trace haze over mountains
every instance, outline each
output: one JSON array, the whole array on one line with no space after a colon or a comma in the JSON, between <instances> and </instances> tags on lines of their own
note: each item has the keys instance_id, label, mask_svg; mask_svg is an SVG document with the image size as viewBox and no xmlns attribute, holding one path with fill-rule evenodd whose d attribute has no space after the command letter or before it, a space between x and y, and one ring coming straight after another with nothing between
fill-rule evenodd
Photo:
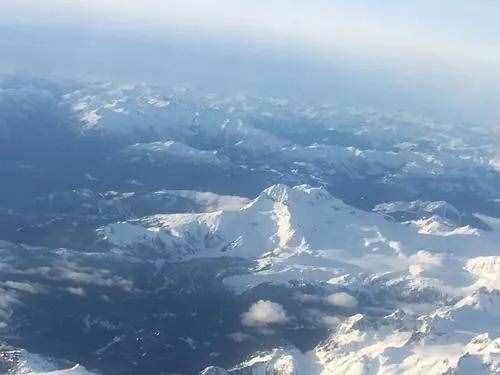
<instances>
[{"instance_id":1,"label":"haze over mountains","mask_svg":"<svg viewBox=\"0 0 500 375\"><path fill-rule=\"evenodd\" d=\"M4 79L0 93L0 145L2 149L0 217L0 273L1 371L11 374L165 374L254 374L489 373L499 373L499 298L500 174L496 165L498 141L487 128L444 123L409 113L381 111L278 97L206 93L188 88L107 82L57 81L19 78Z\"/></svg>"},{"instance_id":2,"label":"haze over mountains","mask_svg":"<svg viewBox=\"0 0 500 375\"><path fill-rule=\"evenodd\" d=\"M386 375L500 374L500 22L500 2L493 1L289 0L101 0L67 1L8 0L0 3L0 332L0 374L13 375Z\"/></svg>"},{"instance_id":3,"label":"haze over mountains","mask_svg":"<svg viewBox=\"0 0 500 375\"><path fill-rule=\"evenodd\" d=\"M0 63L0 74L18 73L60 79L93 79L171 84L186 82L220 92L246 91L263 95L281 95L301 99L308 98L347 105L374 107L378 110L403 110L451 120L455 123L481 123L498 130L500 51L498 42L500 5L494 1L447 0L437 3L427 0L416 3L401 3L388 0L316 0L304 3L291 0L266 1L226 0L145 0L141 2L122 0L71 2L55 0L43 5L34 0L12 0L2 6L0 25L3 37L0 42L4 57Z\"/></svg>"}]
</instances>

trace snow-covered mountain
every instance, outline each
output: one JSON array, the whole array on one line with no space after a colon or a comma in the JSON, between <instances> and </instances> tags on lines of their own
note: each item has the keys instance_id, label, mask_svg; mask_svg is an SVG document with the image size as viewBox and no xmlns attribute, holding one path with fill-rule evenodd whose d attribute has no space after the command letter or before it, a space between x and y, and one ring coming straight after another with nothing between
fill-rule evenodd
<instances>
[{"instance_id":1,"label":"snow-covered mountain","mask_svg":"<svg viewBox=\"0 0 500 375\"><path fill-rule=\"evenodd\" d=\"M19 350L7 348L3 348L2 355L2 360L5 362L11 362L12 367L7 374L32 375L97 375L94 373L86 370L83 366L75 365L69 368L61 369L60 365L49 359L45 358L42 356L30 353L25 350Z\"/></svg>"},{"instance_id":2,"label":"snow-covered mountain","mask_svg":"<svg viewBox=\"0 0 500 375\"><path fill-rule=\"evenodd\" d=\"M0 164L0 373L24 374L51 373L120 375L176 373L233 374L457 374L499 373L500 175L497 166L499 142L487 129L467 124L445 124L407 113L353 108L281 98L209 94L197 90L167 88L141 84L89 83L12 79L0 88L0 149L7 151Z\"/></svg>"},{"instance_id":3,"label":"snow-covered mountain","mask_svg":"<svg viewBox=\"0 0 500 375\"><path fill-rule=\"evenodd\" d=\"M484 218L494 229L490 231L458 229L452 232L426 232L419 228L393 222L379 214L360 211L333 197L323 189L303 185L290 188L283 185L275 185L265 190L254 200L238 211L195 214L158 215L130 222L115 223L99 229L102 238L117 247L131 250L148 247L167 252L174 262L196 257L243 257L255 262L246 274L229 276L224 279L226 285L241 294L263 283L288 284L296 282L320 285L330 292L346 291L351 298L376 306L387 316L366 307L347 305L344 297L339 302L342 313L336 317L320 316L331 326L331 335L310 352L303 353L293 348L282 348L257 356L235 368L229 373L268 373L291 374L384 373L444 374L453 371L465 374L473 368L486 373L499 371L498 340L500 329L497 316L500 286L496 276L499 233L495 220ZM321 296L302 296L304 310L325 303ZM223 373L221 369L208 368L204 374Z\"/></svg>"},{"instance_id":4,"label":"snow-covered mountain","mask_svg":"<svg viewBox=\"0 0 500 375\"><path fill-rule=\"evenodd\" d=\"M351 207L333 197L324 189L302 185L291 188L284 185L274 185L265 190L255 199L239 210L192 214L156 215L135 220L115 223L97 229L101 238L113 245L121 248L136 249L139 244L143 248L162 249L176 260L194 257L236 257L257 260L258 266L251 275L236 276L231 282L253 285L265 281L287 281L295 279L321 282L346 274L359 276L365 273L400 272L419 277L426 274L433 275L442 267L446 274L460 273L467 260L477 257L495 255L498 251L496 231L467 230L459 227L453 232L427 232L418 227L401 224L388 220L380 214L367 212Z\"/></svg>"},{"instance_id":5,"label":"snow-covered mountain","mask_svg":"<svg viewBox=\"0 0 500 375\"><path fill-rule=\"evenodd\" d=\"M284 99L253 97L244 95L224 96L213 94L204 95L189 89L168 89L141 84L121 85L107 83L84 86L61 96L61 104L72 113L80 131L87 135L99 135L118 139L127 144L125 154L132 153L134 159L149 159L155 164L162 155L186 155L194 163L226 163L229 159L237 166L265 171L275 177L276 182L320 184L348 198L348 192L342 190L347 181L351 186L357 182L379 184L398 193L401 198L417 198L423 189L433 191L434 197L457 196L456 202L461 203L459 196L466 191L496 199L495 185L500 181L493 162L498 146L487 132L477 127L445 124L405 113L384 113L366 109L338 108L332 105L297 102ZM362 192L371 203L375 190Z\"/></svg>"},{"instance_id":6,"label":"snow-covered mountain","mask_svg":"<svg viewBox=\"0 0 500 375\"><path fill-rule=\"evenodd\" d=\"M409 316L400 310L374 321L361 314L356 314L346 318L333 329L328 339L309 352L303 353L293 348L277 349L267 353L258 355L228 371L214 367L206 368L202 374L265 374L269 373L286 375L299 374L473 374L497 374L500 370L500 365L498 329L498 292L477 292L452 306L440 309L429 315L422 315L417 318Z\"/></svg>"}]
</instances>

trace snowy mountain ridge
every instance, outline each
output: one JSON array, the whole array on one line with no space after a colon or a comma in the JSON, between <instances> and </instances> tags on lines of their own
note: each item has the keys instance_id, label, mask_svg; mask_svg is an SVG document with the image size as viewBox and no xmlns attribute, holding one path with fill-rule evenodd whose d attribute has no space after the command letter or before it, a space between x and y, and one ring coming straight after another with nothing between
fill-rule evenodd
<instances>
[{"instance_id":1,"label":"snowy mountain ridge","mask_svg":"<svg viewBox=\"0 0 500 375\"><path fill-rule=\"evenodd\" d=\"M117 246L133 248L137 244L153 247L159 242L167 251L174 242L177 249L190 249L189 253L204 257L232 256L250 259L258 259L261 264L289 262L310 256L310 260L319 257L334 263L346 259L352 268L358 267L364 257L378 261L375 268L385 264L379 271L394 271L396 263L400 263L399 270L409 267L416 275L431 267L437 267L451 258L447 253L451 247L457 256L470 256L470 247L475 246L483 253L477 255L494 255L496 250L495 240L498 236L495 232L469 231L464 228L456 228L454 232L431 236L417 228L388 221L381 215L356 209L331 196L326 190L303 185L290 188L284 185L274 185L264 191L255 199L237 211L218 211L209 213L191 214L156 215L136 220L111 224L97 230L103 239Z\"/></svg>"},{"instance_id":2,"label":"snowy mountain ridge","mask_svg":"<svg viewBox=\"0 0 500 375\"><path fill-rule=\"evenodd\" d=\"M491 231L457 229L453 232L427 234L419 229L386 220L382 215L360 211L333 197L323 189L302 185L291 188L284 185L274 185L265 190L255 199L238 211L197 214L159 215L130 223L119 223L99 229L105 239L115 245L125 248L148 242L152 246L160 240L163 248L188 249L186 257L241 257L254 260L257 265L248 273L224 278L225 284L239 293L266 282L284 284L294 281L323 285L333 291L344 290L358 298L375 298L383 292L386 304L394 306L395 312L382 319L373 317L369 311L349 316L350 307L344 307L344 315L329 321L335 328L328 340L309 353L301 353L295 349L280 349L229 371L235 374L245 373L259 374L268 371L279 374L369 374L373 373L440 374L472 368L490 373L499 370L499 360L497 348L500 329L498 322L500 284L496 276L498 265L496 257L498 236L497 228ZM221 373L222 369L208 368L204 374ZM318 298L304 299L305 306ZM429 305L420 311L419 304Z\"/></svg>"}]
</instances>

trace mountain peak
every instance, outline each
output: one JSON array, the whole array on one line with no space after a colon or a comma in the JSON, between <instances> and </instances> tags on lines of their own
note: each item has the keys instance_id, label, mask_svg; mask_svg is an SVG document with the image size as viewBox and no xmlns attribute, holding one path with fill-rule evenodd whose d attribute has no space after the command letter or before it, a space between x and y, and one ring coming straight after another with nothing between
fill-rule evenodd
<instances>
[{"instance_id":1,"label":"mountain peak","mask_svg":"<svg viewBox=\"0 0 500 375\"><path fill-rule=\"evenodd\" d=\"M291 203L296 203L302 201L312 202L333 199L333 198L323 187L313 187L306 184L290 187L284 184L276 184L269 187L262 192L257 199L262 197L263 198L270 199L277 203L281 203L287 205Z\"/></svg>"},{"instance_id":2,"label":"mountain peak","mask_svg":"<svg viewBox=\"0 0 500 375\"><path fill-rule=\"evenodd\" d=\"M258 197L262 197L270 199L278 203L282 203L286 204L288 200L290 191L291 189L288 185L282 184L275 184L265 189Z\"/></svg>"}]
</instances>

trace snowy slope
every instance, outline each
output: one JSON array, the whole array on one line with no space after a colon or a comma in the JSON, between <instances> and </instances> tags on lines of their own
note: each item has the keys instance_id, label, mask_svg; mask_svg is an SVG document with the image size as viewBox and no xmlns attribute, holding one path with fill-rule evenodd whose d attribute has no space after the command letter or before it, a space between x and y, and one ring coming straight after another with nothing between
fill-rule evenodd
<instances>
[{"instance_id":1,"label":"snowy slope","mask_svg":"<svg viewBox=\"0 0 500 375\"><path fill-rule=\"evenodd\" d=\"M309 374L313 375L356 374L496 374L500 372L500 363L498 311L499 293L479 291L449 307L438 309L433 313L416 317L397 310L391 314L375 320L361 314L356 314L342 319L332 331L328 339L309 352L303 353L294 348L277 349L271 352L259 354L225 373L222 369L208 368L204 374L277 374L286 375Z\"/></svg>"},{"instance_id":2,"label":"snowy slope","mask_svg":"<svg viewBox=\"0 0 500 375\"><path fill-rule=\"evenodd\" d=\"M227 286L240 293L264 282L283 284L296 280L325 286L331 290L347 290L351 294L374 298L382 292L389 315L382 319L363 313L341 316L332 321L334 327L330 338L310 353L278 350L252 364L241 364L254 369L254 374L279 368L279 374L321 373L326 374L362 374L375 373L442 374L475 366L487 371L498 369L497 338L500 332L498 268L499 233L491 219L492 231L473 230L425 231L420 227L392 222L380 214L361 211L348 206L322 189L303 185L291 188L284 185L275 185L263 191L254 201L237 211L220 211L198 214L159 215L130 222L116 223L99 229L101 236L115 246L135 251L142 246L162 249L176 261L199 257L241 257L254 261L255 266L246 274L230 276L224 280Z\"/></svg>"},{"instance_id":3,"label":"snowy slope","mask_svg":"<svg viewBox=\"0 0 500 375\"><path fill-rule=\"evenodd\" d=\"M82 366L77 364L71 367L65 367L57 364L52 360L36 354L31 353L25 350L13 349L2 351L2 359L11 363L14 367L7 374L24 375L96 375L96 373L89 371Z\"/></svg>"},{"instance_id":4,"label":"snowy slope","mask_svg":"<svg viewBox=\"0 0 500 375\"><path fill-rule=\"evenodd\" d=\"M220 211L198 214L157 215L133 221L110 224L98 230L102 238L115 246L132 249L138 245L155 248L161 248L177 259L186 255L204 257L234 256L258 261L258 266L254 273L233 278L228 283L243 289L264 281L286 281L296 279L315 281L325 281L347 274L359 276L367 274L388 272L413 277L419 280L434 279L439 283L445 279L448 286L461 287L461 275L467 260L479 256L494 256L498 250L497 243L498 235L496 231L486 232L475 229L468 231L464 229L450 232L434 231L432 236L422 229L391 222L379 214L366 212L350 207L320 188L314 188L304 185L292 188L282 185L274 185L264 191L251 203L237 211Z\"/></svg>"}]
</instances>

